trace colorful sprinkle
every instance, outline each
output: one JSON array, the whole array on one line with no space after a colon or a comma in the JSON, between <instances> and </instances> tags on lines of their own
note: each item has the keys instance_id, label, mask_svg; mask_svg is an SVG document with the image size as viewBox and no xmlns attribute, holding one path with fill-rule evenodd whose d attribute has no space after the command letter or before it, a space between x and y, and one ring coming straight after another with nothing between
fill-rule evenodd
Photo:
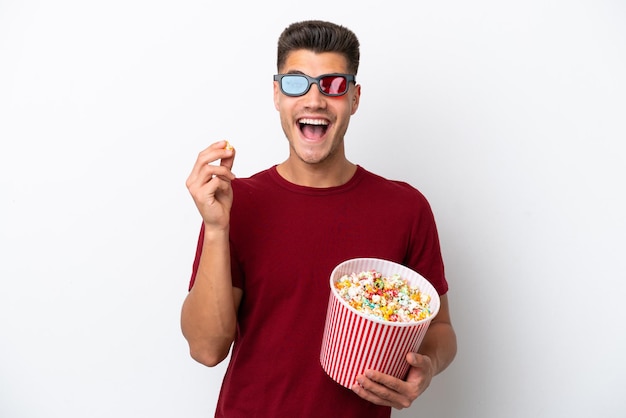
<instances>
[{"instance_id":1,"label":"colorful sprinkle","mask_svg":"<svg viewBox=\"0 0 626 418\"><path fill-rule=\"evenodd\" d=\"M385 278L381 273L375 270L370 270L343 276L335 282L335 286L340 296L354 308L364 314L390 322L415 322L428 318L431 314L430 305L430 296L422 293L418 287L411 285L397 274Z\"/></svg>"}]
</instances>

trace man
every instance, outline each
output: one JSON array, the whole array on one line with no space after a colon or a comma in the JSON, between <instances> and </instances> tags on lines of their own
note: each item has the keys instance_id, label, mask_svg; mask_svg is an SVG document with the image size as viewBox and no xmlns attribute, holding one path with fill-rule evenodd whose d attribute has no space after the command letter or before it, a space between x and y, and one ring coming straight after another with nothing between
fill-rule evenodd
<instances>
[{"instance_id":1,"label":"man","mask_svg":"<svg viewBox=\"0 0 626 418\"><path fill-rule=\"evenodd\" d=\"M290 147L288 159L247 179L236 179L231 171L236 153L225 140L214 143L200 153L186 184L203 219L189 292L182 309L181 324L193 358L204 365L215 366L232 353L218 401L216 417L390 417L392 408L406 408L427 388L433 377L448 366L456 354L456 337L451 323L446 293L448 289L433 215L424 195L406 183L384 179L347 160L343 141L351 117L359 107L361 86L355 83L359 60L359 42L351 30L329 22L307 21L292 24L282 32L278 44L278 74L274 78L274 102ZM350 391L330 379L321 368L319 357L329 292L328 279L333 267L348 258L379 257L405 264L428 278L441 296L441 306L417 353L407 353L406 360L412 365L404 381L369 369L359 377Z\"/></svg>"}]
</instances>

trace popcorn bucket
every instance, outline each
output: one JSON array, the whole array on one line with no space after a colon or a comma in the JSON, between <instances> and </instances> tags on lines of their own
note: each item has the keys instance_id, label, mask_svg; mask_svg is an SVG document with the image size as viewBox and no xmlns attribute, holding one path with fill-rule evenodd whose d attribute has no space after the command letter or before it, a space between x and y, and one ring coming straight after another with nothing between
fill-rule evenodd
<instances>
[{"instance_id":1,"label":"popcorn bucket","mask_svg":"<svg viewBox=\"0 0 626 418\"><path fill-rule=\"evenodd\" d=\"M405 266L387 260L372 258L358 258L345 261L335 267L330 276L330 294L320 356L320 360L323 370L334 380L349 389L356 381L356 376L363 373L366 369L373 369L404 380L410 366L406 359L406 353L417 351L432 320L439 311L440 301L437 291L423 276ZM420 321L406 322L392 322L377 318L359 311L351 306L339 294L334 283L343 276L371 270L375 270L387 278L397 273L410 284L419 288L422 293L430 296L430 316Z\"/></svg>"}]
</instances>

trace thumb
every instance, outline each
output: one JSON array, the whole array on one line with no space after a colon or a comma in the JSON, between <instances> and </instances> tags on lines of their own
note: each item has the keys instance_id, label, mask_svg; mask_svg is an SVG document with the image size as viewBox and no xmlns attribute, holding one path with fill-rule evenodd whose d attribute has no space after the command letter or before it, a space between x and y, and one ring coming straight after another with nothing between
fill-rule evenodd
<instances>
[{"instance_id":1,"label":"thumb","mask_svg":"<svg viewBox=\"0 0 626 418\"><path fill-rule=\"evenodd\" d=\"M413 367L418 368L422 368L426 366L429 359L425 356L417 353L411 352L407 354L406 359L409 364Z\"/></svg>"},{"instance_id":2,"label":"thumb","mask_svg":"<svg viewBox=\"0 0 626 418\"><path fill-rule=\"evenodd\" d=\"M235 150L232 146L228 141L225 141L225 147L224 149L227 154L225 157L220 160L220 165L227 167L229 170L233 168L232 167L234 163L235 155Z\"/></svg>"}]
</instances>

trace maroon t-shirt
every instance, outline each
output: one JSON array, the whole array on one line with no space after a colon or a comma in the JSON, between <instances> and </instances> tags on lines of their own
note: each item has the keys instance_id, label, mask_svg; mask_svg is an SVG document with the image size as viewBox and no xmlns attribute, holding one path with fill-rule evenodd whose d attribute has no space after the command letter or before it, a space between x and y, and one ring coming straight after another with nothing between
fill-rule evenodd
<instances>
[{"instance_id":1,"label":"maroon t-shirt","mask_svg":"<svg viewBox=\"0 0 626 418\"><path fill-rule=\"evenodd\" d=\"M384 179L359 167L351 180L342 186L327 188L314 188L295 185L282 179L275 166L246 179L237 179L232 182L234 195L230 229L232 278L234 286L243 289L243 298L238 314L238 330L217 405L216 417L238 418L267 417L389 417L392 409L375 405L362 399L327 376L320 365L320 351L330 287L329 280L331 272L336 265L349 258L372 257L387 259L406 265L426 277L442 296L448 290L435 222L428 202L420 192L406 183ZM201 228L190 287L195 279L203 240Z\"/></svg>"}]
</instances>

